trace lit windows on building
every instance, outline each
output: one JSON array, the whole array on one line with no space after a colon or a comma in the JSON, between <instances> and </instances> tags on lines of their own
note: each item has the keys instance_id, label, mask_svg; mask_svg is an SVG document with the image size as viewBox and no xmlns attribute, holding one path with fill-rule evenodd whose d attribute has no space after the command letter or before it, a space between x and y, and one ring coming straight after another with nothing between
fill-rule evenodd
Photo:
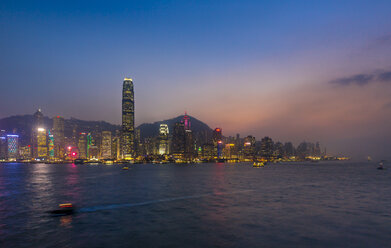
<instances>
[{"instance_id":1,"label":"lit windows on building","mask_svg":"<svg viewBox=\"0 0 391 248\"><path fill-rule=\"evenodd\" d=\"M78 151L79 149L78 158L81 159L87 159L87 142L86 133L80 133L79 139L78 142Z\"/></svg>"},{"instance_id":2,"label":"lit windows on building","mask_svg":"<svg viewBox=\"0 0 391 248\"><path fill-rule=\"evenodd\" d=\"M112 143L111 132L109 131L103 131L102 134L101 151L101 158L104 159L111 159L112 157Z\"/></svg>"},{"instance_id":3,"label":"lit windows on building","mask_svg":"<svg viewBox=\"0 0 391 248\"><path fill-rule=\"evenodd\" d=\"M47 136L46 129L39 127L38 126L36 134L38 136L36 137L37 143L37 152L36 152L38 160L39 159L46 159L47 157L48 148L47 145Z\"/></svg>"},{"instance_id":4,"label":"lit windows on building","mask_svg":"<svg viewBox=\"0 0 391 248\"><path fill-rule=\"evenodd\" d=\"M129 78L125 78L123 82L122 110L122 153L124 159L132 159L135 155L135 149L134 118L134 92L133 81Z\"/></svg>"},{"instance_id":5,"label":"lit windows on building","mask_svg":"<svg viewBox=\"0 0 391 248\"><path fill-rule=\"evenodd\" d=\"M165 155L169 154L169 145L168 138L169 132L168 125L166 124L160 124L159 133L159 155Z\"/></svg>"},{"instance_id":6,"label":"lit windows on building","mask_svg":"<svg viewBox=\"0 0 391 248\"><path fill-rule=\"evenodd\" d=\"M64 136L65 125L64 118L60 116L56 116L54 117L53 118L53 132L52 132L54 140L54 157L57 159L62 159L64 158L65 150L65 134Z\"/></svg>"},{"instance_id":7,"label":"lit windows on building","mask_svg":"<svg viewBox=\"0 0 391 248\"><path fill-rule=\"evenodd\" d=\"M19 150L19 146L18 142L19 136L17 135L7 135L7 148L8 146L7 152L8 150L7 156L9 161L14 161L17 159L18 159Z\"/></svg>"}]
</instances>

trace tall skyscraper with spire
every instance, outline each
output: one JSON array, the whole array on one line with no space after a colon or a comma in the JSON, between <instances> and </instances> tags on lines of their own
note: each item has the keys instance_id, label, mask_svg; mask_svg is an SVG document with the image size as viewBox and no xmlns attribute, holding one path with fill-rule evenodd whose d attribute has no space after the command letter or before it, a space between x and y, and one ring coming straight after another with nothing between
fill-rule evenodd
<instances>
[{"instance_id":1,"label":"tall skyscraper with spire","mask_svg":"<svg viewBox=\"0 0 391 248\"><path fill-rule=\"evenodd\" d=\"M135 142L134 129L135 122L134 121L134 91L133 82L131 78L124 78L123 84L122 107L122 155L124 159L129 159L133 158L135 154L134 149Z\"/></svg>"}]
</instances>

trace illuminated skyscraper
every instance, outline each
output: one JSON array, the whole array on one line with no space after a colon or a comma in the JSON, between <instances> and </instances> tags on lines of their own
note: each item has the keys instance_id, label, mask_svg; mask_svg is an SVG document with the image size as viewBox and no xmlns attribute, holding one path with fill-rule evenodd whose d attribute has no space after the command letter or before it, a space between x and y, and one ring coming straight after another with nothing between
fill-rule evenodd
<instances>
[{"instance_id":1,"label":"illuminated skyscraper","mask_svg":"<svg viewBox=\"0 0 391 248\"><path fill-rule=\"evenodd\" d=\"M169 132L168 125L166 124L160 124L159 135L159 155L165 155L169 153L169 149L168 138Z\"/></svg>"},{"instance_id":2,"label":"illuminated skyscraper","mask_svg":"<svg viewBox=\"0 0 391 248\"><path fill-rule=\"evenodd\" d=\"M144 155L143 150L143 143L141 141L141 132L139 128L136 128L135 131L135 152L136 156L140 156Z\"/></svg>"},{"instance_id":3,"label":"illuminated skyscraper","mask_svg":"<svg viewBox=\"0 0 391 248\"><path fill-rule=\"evenodd\" d=\"M223 146L222 137L222 129L220 128L215 128L215 130L213 132L213 142L215 151L215 155L217 158L221 158L222 156L222 150Z\"/></svg>"},{"instance_id":4,"label":"illuminated skyscraper","mask_svg":"<svg viewBox=\"0 0 391 248\"><path fill-rule=\"evenodd\" d=\"M59 116L57 116L53 118L53 132L52 132L54 139L54 157L58 159L62 159L64 158L65 150L65 146L64 127L64 118Z\"/></svg>"},{"instance_id":5,"label":"illuminated skyscraper","mask_svg":"<svg viewBox=\"0 0 391 248\"><path fill-rule=\"evenodd\" d=\"M87 144L86 151L86 156L89 160L90 156L90 149L92 145L92 137L91 133L88 133L86 137L86 146Z\"/></svg>"},{"instance_id":6,"label":"illuminated skyscraper","mask_svg":"<svg viewBox=\"0 0 391 248\"><path fill-rule=\"evenodd\" d=\"M30 160L31 158L31 146L29 145L25 146L19 146L19 159L26 160Z\"/></svg>"},{"instance_id":7,"label":"illuminated skyscraper","mask_svg":"<svg viewBox=\"0 0 391 248\"><path fill-rule=\"evenodd\" d=\"M186 136L184 124L183 122L177 122L174 127L173 129L172 146L171 150L174 157L182 159L184 155L185 151L186 140Z\"/></svg>"},{"instance_id":8,"label":"illuminated skyscraper","mask_svg":"<svg viewBox=\"0 0 391 248\"><path fill-rule=\"evenodd\" d=\"M135 156L134 147L135 143L134 136L134 109L135 111L134 104L134 92L133 81L129 78L125 78L123 82L122 110L122 154L124 159L130 159Z\"/></svg>"},{"instance_id":9,"label":"illuminated skyscraper","mask_svg":"<svg viewBox=\"0 0 391 248\"><path fill-rule=\"evenodd\" d=\"M54 136L50 131L48 128L48 154L50 159L54 159L55 152L54 149Z\"/></svg>"},{"instance_id":10,"label":"illuminated skyscraper","mask_svg":"<svg viewBox=\"0 0 391 248\"><path fill-rule=\"evenodd\" d=\"M0 160L5 160L7 157L7 139L5 134L5 130L1 130L0 133Z\"/></svg>"},{"instance_id":11,"label":"illuminated skyscraper","mask_svg":"<svg viewBox=\"0 0 391 248\"><path fill-rule=\"evenodd\" d=\"M39 157L38 152L38 141L37 139L39 134L38 129L40 128L44 128L44 117L41 111L41 109L39 109L34 113L33 118L33 122L31 136L31 140L32 148L33 158L37 158Z\"/></svg>"},{"instance_id":12,"label":"illuminated skyscraper","mask_svg":"<svg viewBox=\"0 0 391 248\"><path fill-rule=\"evenodd\" d=\"M86 133L80 133L78 144L78 149L79 151L78 158L83 159L87 159L87 144Z\"/></svg>"},{"instance_id":13,"label":"illuminated skyscraper","mask_svg":"<svg viewBox=\"0 0 391 248\"><path fill-rule=\"evenodd\" d=\"M116 130L114 138L112 140L112 146L111 153L112 153L111 157L116 160L120 159L120 134L119 130Z\"/></svg>"},{"instance_id":14,"label":"illuminated skyscraper","mask_svg":"<svg viewBox=\"0 0 391 248\"><path fill-rule=\"evenodd\" d=\"M7 135L8 152L7 156L9 161L14 161L18 158L19 150L18 140L19 136L17 135Z\"/></svg>"},{"instance_id":15,"label":"illuminated skyscraper","mask_svg":"<svg viewBox=\"0 0 391 248\"><path fill-rule=\"evenodd\" d=\"M195 145L193 137L193 134L191 130L185 130L185 151L184 156L187 161L191 161L194 158L195 154Z\"/></svg>"},{"instance_id":16,"label":"illuminated skyscraper","mask_svg":"<svg viewBox=\"0 0 391 248\"><path fill-rule=\"evenodd\" d=\"M35 158L42 159L46 159L47 157L48 148L47 145L47 136L46 129L39 127L36 132L37 148L37 153Z\"/></svg>"},{"instance_id":17,"label":"illuminated skyscraper","mask_svg":"<svg viewBox=\"0 0 391 248\"><path fill-rule=\"evenodd\" d=\"M101 158L104 159L110 159L112 155L112 145L111 132L109 131L102 131L102 135L101 150Z\"/></svg>"}]
</instances>

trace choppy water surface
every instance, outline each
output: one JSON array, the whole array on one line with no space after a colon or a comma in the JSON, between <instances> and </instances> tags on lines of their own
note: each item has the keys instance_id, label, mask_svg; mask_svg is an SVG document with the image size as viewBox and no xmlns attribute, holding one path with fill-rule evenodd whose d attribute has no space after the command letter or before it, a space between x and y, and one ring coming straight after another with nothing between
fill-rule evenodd
<instances>
[{"instance_id":1,"label":"choppy water surface","mask_svg":"<svg viewBox=\"0 0 391 248\"><path fill-rule=\"evenodd\" d=\"M254 168L249 164L150 165L132 165L128 171L121 170L121 165L90 165L0 164L0 247L298 247L391 247L391 168L381 171L376 169L376 165L368 163L321 163L314 163L269 165L263 168ZM71 202L79 208L78 214L60 217L50 217L45 212L64 202Z\"/></svg>"}]
</instances>

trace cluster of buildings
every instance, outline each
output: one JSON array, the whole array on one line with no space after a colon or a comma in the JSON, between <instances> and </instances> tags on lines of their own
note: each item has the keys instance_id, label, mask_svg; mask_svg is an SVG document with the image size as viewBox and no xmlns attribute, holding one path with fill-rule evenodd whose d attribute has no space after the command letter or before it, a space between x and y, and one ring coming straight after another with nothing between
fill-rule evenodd
<instances>
[{"instance_id":1,"label":"cluster of buildings","mask_svg":"<svg viewBox=\"0 0 391 248\"><path fill-rule=\"evenodd\" d=\"M132 161L136 162L165 161L178 162L201 161L242 161L265 160L269 161L284 160L291 160L320 159L326 155L321 149L319 144L304 142L295 148L291 142L282 143L273 141L270 137L265 137L258 141L252 135L242 138L238 134L234 137L224 137L220 127L215 128L213 132L193 133L190 118L186 113L182 120L171 126L167 124L160 124L158 136L141 139L140 130L135 128L135 114L134 88L132 79L126 77L123 82L122 107L122 127L116 131L90 129L83 132L77 132L76 126L65 136L65 119L60 116L52 117L52 127L45 126L44 117L40 109L33 115L33 120L30 140L21 144L17 133L7 133L3 130L0 131L0 161L41 161L53 162L72 161L76 159L82 159L86 161Z\"/></svg>"},{"instance_id":2,"label":"cluster of buildings","mask_svg":"<svg viewBox=\"0 0 391 248\"><path fill-rule=\"evenodd\" d=\"M140 146L146 148L149 144L149 149L143 150L143 154L156 159L172 160L177 162L200 161L226 161L230 162L264 160L265 161L290 161L317 160L326 159L325 151L322 153L319 143L302 142L299 146L295 147L291 142L282 143L273 141L270 137L265 137L258 141L251 135L241 138L239 134L234 137L223 137L221 128L215 128L210 136L204 139L195 138L190 128L190 120L186 114L182 121L175 124L172 128L173 132L169 134L167 124L160 124L160 136L150 140Z\"/></svg>"}]
</instances>

